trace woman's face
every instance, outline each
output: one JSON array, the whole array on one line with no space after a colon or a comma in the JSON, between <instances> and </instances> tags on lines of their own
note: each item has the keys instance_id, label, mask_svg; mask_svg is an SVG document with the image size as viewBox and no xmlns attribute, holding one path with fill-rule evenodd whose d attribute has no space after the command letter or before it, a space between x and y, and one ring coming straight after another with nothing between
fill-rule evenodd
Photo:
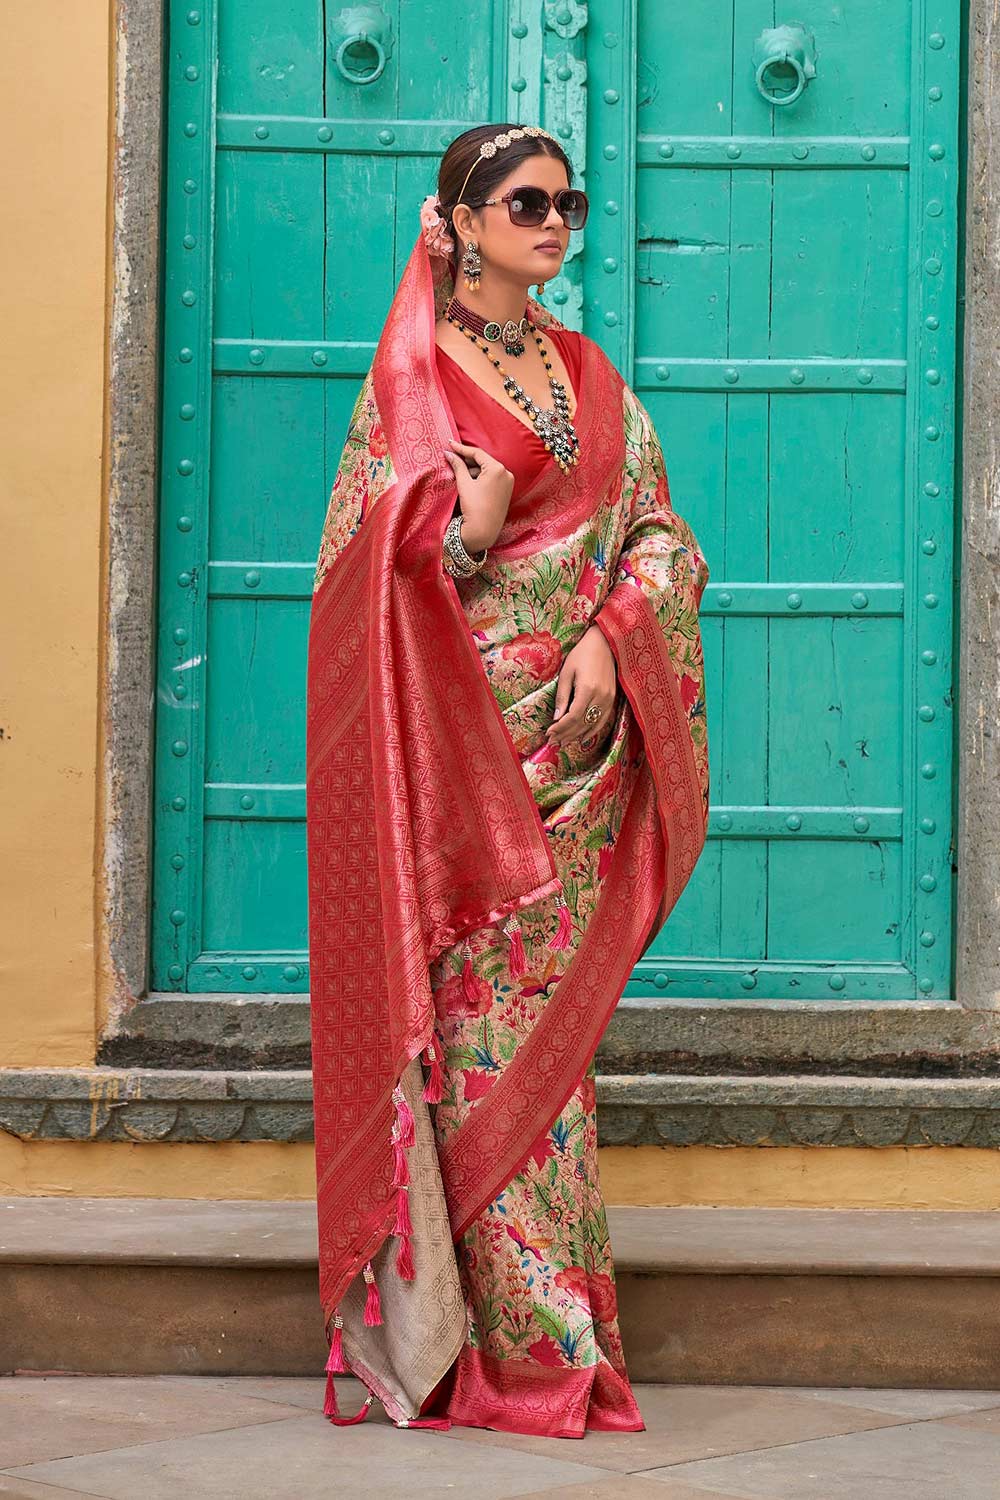
<instances>
[{"instance_id":1,"label":"woman's face","mask_svg":"<svg viewBox=\"0 0 1000 1500\"><path fill-rule=\"evenodd\" d=\"M495 203L471 210L465 205L456 208L453 219L459 238L457 249L460 264L465 242L475 238L484 267L488 265L525 285L551 278L558 273L567 250L570 232L551 202L544 221L535 227L519 226L511 223L506 203ZM512 188L530 185L546 189L551 196L569 185L565 167L558 159L543 153L528 158L515 168L487 195L491 198L500 198ZM468 186L470 193L474 183L474 172ZM554 248L539 248L547 243Z\"/></svg>"}]
</instances>

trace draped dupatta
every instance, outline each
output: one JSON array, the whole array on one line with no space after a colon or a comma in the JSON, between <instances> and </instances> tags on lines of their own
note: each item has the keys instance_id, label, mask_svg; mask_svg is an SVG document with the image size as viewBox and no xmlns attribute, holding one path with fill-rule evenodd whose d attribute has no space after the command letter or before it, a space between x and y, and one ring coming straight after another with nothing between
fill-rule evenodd
<instances>
[{"instance_id":1,"label":"draped dupatta","mask_svg":"<svg viewBox=\"0 0 1000 1500\"><path fill-rule=\"evenodd\" d=\"M360 1271L368 1282L365 1323L379 1322L378 1289L366 1267L392 1234L400 1239L396 1274L410 1280L420 1248L401 1210L402 1155L414 1140L412 1109L434 1099L440 1061L433 1052L434 1005L427 968L461 937L562 890L547 834L466 621L455 582L441 567L442 537L456 501L454 477L443 455L447 439L458 435L437 373L433 324L453 286L452 269L417 237L358 397L333 488L316 571L308 643L306 765L311 1007L321 1302L328 1320ZM563 477L512 505L496 555L532 549L612 491L628 514L621 556L608 561L615 580L595 617L611 646L636 731L635 787L601 907L533 1045L475 1111L471 1128L451 1140L439 1163L455 1238L504 1183L572 1090L617 1002L631 967L655 936L684 887L704 844L708 803L707 744L691 728L705 704L697 610L709 571L689 526L671 509L659 447L647 414L598 347L587 340L586 365L592 403L585 462ZM529 298L529 314L543 328L559 321ZM412 1092L421 1054L431 1073L421 1096Z\"/></svg>"}]
</instances>

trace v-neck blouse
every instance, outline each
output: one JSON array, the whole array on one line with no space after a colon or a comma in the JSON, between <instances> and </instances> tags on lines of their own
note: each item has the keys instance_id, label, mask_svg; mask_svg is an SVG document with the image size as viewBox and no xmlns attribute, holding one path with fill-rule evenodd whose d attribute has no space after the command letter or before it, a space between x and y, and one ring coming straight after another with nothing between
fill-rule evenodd
<instances>
[{"instance_id":1,"label":"v-neck blouse","mask_svg":"<svg viewBox=\"0 0 1000 1500\"><path fill-rule=\"evenodd\" d=\"M437 365L462 442L481 447L501 462L514 476L513 495L518 495L536 480L547 462L555 461L533 426L529 429L516 413L518 409L512 400L509 409L503 404L510 398L488 394L445 350L436 345ZM567 393L570 401L576 396L575 424L579 427L580 402L585 396L580 387L582 360L581 334L574 330L550 328L542 330L543 341L554 344L564 363L573 389ZM506 368L516 376L516 360L505 361Z\"/></svg>"}]
</instances>

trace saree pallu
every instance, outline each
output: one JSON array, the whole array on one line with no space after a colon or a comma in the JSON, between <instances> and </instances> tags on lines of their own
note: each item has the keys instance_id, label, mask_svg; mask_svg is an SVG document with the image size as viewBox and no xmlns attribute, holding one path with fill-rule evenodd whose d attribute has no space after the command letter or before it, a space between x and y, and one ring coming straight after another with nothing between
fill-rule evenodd
<instances>
[{"instance_id":1,"label":"saree pallu","mask_svg":"<svg viewBox=\"0 0 1000 1500\"><path fill-rule=\"evenodd\" d=\"M560 1436L644 1427L626 1375L617 1316L614 1269L597 1167L594 1053L629 976L686 886L704 844L708 811L708 753L699 608L709 569L691 528L672 507L661 448L645 408L597 345L583 338L576 422L582 457L568 474L552 462L513 500L485 567L470 579L452 579L441 567L441 541L457 497L444 443L458 434L435 362L434 323L453 290L454 271L417 239L353 411L327 514L315 575L307 680L307 811L311 988L320 1288L330 1346L325 1412L335 1423L360 1420L376 1394L398 1425L445 1427L451 1422ZM615 655L618 689L611 717L591 736L557 748L546 740L564 656L595 623ZM333 1374L351 1368L371 1393L356 1417L339 1417ZM531 298L528 315L542 328L563 325Z\"/></svg>"}]
</instances>

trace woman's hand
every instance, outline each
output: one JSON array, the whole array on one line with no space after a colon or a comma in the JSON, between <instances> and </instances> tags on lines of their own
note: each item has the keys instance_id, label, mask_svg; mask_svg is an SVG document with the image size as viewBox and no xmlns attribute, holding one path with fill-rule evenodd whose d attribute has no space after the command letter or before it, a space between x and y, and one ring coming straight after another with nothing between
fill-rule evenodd
<instances>
[{"instance_id":1,"label":"woman's hand","mask_svg":"<svg viewBox=\"0 0 1000 1500\"><path fill-rule=\"evenodd\" d=\"M613 653L599 626L591 625L578 642L567 654L559 674L553 721L547 731L548 742L563 747L571 740L606 731L617 690L616 662ZM590 703L596 704L602 711L601 718L589 724L584 717Z\"/></svg>"},{"instance_id":2,"label":"woman's hand","mask_svg":"<svg viewBox=\"0 0 1000 1500\"><path fill-rule=\"evenodd\" d=\"M444 451L455 476L462 516L461 539L466 551L473 555L494 543L505 522L513 487L513 474L479 446L469 445L450 439L451 448Z\"/></svg>"}]
</instances>

